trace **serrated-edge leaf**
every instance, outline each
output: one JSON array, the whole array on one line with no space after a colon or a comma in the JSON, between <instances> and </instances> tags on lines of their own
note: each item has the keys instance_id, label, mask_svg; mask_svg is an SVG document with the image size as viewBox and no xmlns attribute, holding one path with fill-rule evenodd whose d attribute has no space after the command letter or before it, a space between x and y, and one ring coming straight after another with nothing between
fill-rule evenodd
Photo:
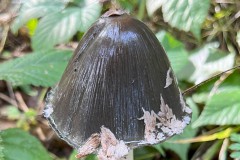
<instances>
[{"instance_id":1,"label":"serrated-edge leaf","mask_svg":"<svg viewBox=\"0 0 240 160\"><path fill-rule=\"evenodd\" d=\"M240 152L240 143L234 143L233 145L232 143L229 147L229 149L234 150L239 150Z\"/></svg>"},{"instance_id":2,"label":"serrated-edge leaf","mask_svg":"<svg viewBox=\"0 0 240 160\"><path fill-rule=\"evenodd\" d=\"M34 35L33 34L32 41L32 46L34 50L44 50L53 48L55 44L63 43L69 41L77 31L85 32L95 20L99 17L101 9L101 5L97 3L93 3L93 4L88 5L81 7L83 8L75 7L69 7L64 10L60 12L54 13L44 17L40 20Z\"/></svg>"},{"instance_id":3,"label":"serrated-edge leaf","mask_svg":"<svg viewBox=\"0 0 240 160\"><path fill-rule=\"evenodd\" d=\"M163 31L161 31L157 33L156 36L163 46L166 51L168 57L171 63L171 65L173 69L176 74L177 75L184 67L189 61L188 58L189 58L186 50L185 49L183 44L167 32Z\"/></svg>"},{"instance_id":4,"label":"serrated-edge leaf","mask_svg":"<svg viewBox=\"0 0 240 160\"><path fill-rule=\"evenodd\" d=\"M240 158L240 152L234 152L230 154L230 157L233 158Z\"/></svg>"},{"instance_id":5,"label":"serrated-edge leaf","mask_svg":"<svg viewBox=\"0 0 240 160\"><path fill-rule=\"evenodd\" d=\"M217 49L218 45L217 43L211 43L207 44L201 48L195 51L194 52L189 58L190 62L191 61L195 68L195 72L189 77L189 81L193 82L196 84L197 84L207 79L213 75L217 73L222 72L233 67L235 59L235 55L232 53L228 53L230 54L223 53L219 50ZM221 57L215 60L208 61L208 57L215 55L221 56Z\"/></svg>"},{"instance_id":6,"label":"serrated-edge leaf","mask_svg":"<svg viewBox=\"0 0 240 160\"><path fill-rule=\"evenodd\" d=\"M78 29L78 19L81 15L79 10L81 10L79 8L75 7L69 7L61 12L50 14L50 15L43 18L39 21L39 24L36 29L35 33L32 38L32 46L34 50L44 50L53 48L54 46L55 45L59 43L68 41L77 31Z\"/></svg>"},{"instance_id":7,"label":"serrated-edge leaf","mask_svg":"<svg viewBox=\"0 0 240 160\"><path fill-rule=\"evenodd\" d=\"M239 100L240 94L240 90L239 86L234 88L228 88L219 92L214 95L207 101L206 105L199 118L193 123L193 127L197 127L205 125L236 125L240 124L240 98Z\"/></svg>"},{"instance_id":8,"label":"serrated-edge leaf","mask_svg":"<svg viewBox=\"0 0 240 160\"><path fill-rule=\"evenodd\" d=\"M240 143L240 134L233 133L233 135L232 133L230 138L231 140L232 141Z\"/></svg>"},{"instance_id":9,"label":"serrated-edge leaf","mask_svg":"<svg viewBox=\"0 0 240 160\"><path fill-rule=\"evenodd\" d=\"M70 57L72 52L70 51L55 50L51 50L43 54L42 52L37 52L18 58L0 64L0 78L1 80L5 80L11 82L13 86L31 84L37 86L51 86L55 84L60 78L65 68Z\"/></svg>"},{"instance_id":10,"label":"serrated-edge leaf","mask_svg":"<svg viewBox=\"0 0 240 160\"><path fill-rule=\"evenodd\" d=\"M68 1L60 0L26 0L21 3L23 3L18 16L13 22L12 26L11 24L11 29L13 33L17 33L18 29L28 22L29 20L33 18L38 18L47 15L47 14L57 12L61 10L65 7L65 3Z\"/></svg>"},{"instance_id":11,"label":"serrated-edge leaf","mask_svg":"<svg viewBox=\"0 0 240 160\"><path fill-rule=\"evenodd\" d=\"M162 6L163 17L166 22L169 22L170 25L184 31L191 31L199 40L200 38L200 32L201 26L205 19L208 13L208 10L210 6L210 1L208 0L190 0L192 1L186 0L164 0Z\"/></svg>"},{"instance_id":12,"label":"serrated-edge leaf","mask_svg":"<svg viewBox=\"0 0 240 160\"><path fill-rule=\"evenodd\" d=\"M203 47L199 48L192 53L189 59L194 63L194 66L198 67L202 65L206 62L208 57L209 57L210 54L214 54L215 53L217 48L219 47L219 43L215 42L211 43L209 43L204 45Z\"/></svg>"},{"instance_id":13,"label":"serrated-edge leaf","mask_svg":"<svg viewBox=\"0 0 240 160\"><path fill-rule=\"evenodd\" d=\"M20 129L16 128L10 128L12 129L8 129L1 131L0 132L0 137L2 140L3 154L5 159L15 159L22 159L28 157L34 158L36 160L51 160L51 158L46 150L39 141L38 139L26 132ZM14 155L14 150L17 151L15 150L21 151L21 155Z\"/></svg>"},{"instance_id":14,"label":"serrated-edge leaf","mask_svg":"<svg viewBox=\"0 0 240 160\"><path fill-rule=\"evenodd\" d=\"M85 6L80 9L82 9L81 12L81 16L78 18L80 18L79 22L80 20L78 31L85 32L87 31L89 27L93 24L100 15L102 7L102 5L99 5L101 4L95 2L91 2L91 0L84 0L86 1L86 5Z\"/></svg>"},{"instance_id":15,"label":"serrated-edge leaf","mask_svg":"<svg viewBox=\"0 0 240 160\"><path fill-rule=\"evenodd\" d=\"M15 106L9 106L8 108L7 106L6 116L7 116L9 120L15 120L20 118L21 114L21 113L17 107Z\"/></svg>"}]
</instances>

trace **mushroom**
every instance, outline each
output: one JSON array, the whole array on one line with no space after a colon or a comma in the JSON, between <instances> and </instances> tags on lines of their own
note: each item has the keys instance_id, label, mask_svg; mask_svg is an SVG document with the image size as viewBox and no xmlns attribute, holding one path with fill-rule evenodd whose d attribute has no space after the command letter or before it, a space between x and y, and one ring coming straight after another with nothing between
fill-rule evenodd
<instances>
[{"instance_id":1,"label":"mushroom","mask_svg":"<svg viewBox=\"0 0 240 160\"><path fill-rule=\"evenodd\" d=\"M177 84L172 68L164 50L152 31L142 22L133 18L122 10L110 10L94 23L81 40L62 77L59 83L48 95L44 113L54 131L64 140L79 151L77 158L83 157L91 153L98 151L98 158L104 160L117 160L127 155L130 149L142 146L160 143L173 136L182 133L186 125L190 123L191 115L191 109L187 107Z\"/></svg>"}]
</instances>

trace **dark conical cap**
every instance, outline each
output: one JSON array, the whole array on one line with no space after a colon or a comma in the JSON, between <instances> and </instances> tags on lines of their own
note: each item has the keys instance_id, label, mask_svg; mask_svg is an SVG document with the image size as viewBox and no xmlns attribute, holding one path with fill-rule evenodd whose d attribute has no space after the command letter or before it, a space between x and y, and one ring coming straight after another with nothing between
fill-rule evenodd
<instances>
[{"instance_id":1,"label":"dark conical cap","mask_svg":"<svg viewBox=\"0 0 240 160\"><path fill-rule=\"evenodd\" d=\"M52 91L49 96L44 112L51 125L60 137L76 148L81 147L88 139L92 135L96 133L102 133L105 131L111 131L116 138L133 147L141 145L153 144L158 143L174 135L182 132L186 125L190 122L191 110L186 106L178 87L168 59L164 50L155 36L145 24L137 20L126 14L119 15L113 14L106 15L95 22L81 40L58 85Z\"/></svg>"}]
</instances>

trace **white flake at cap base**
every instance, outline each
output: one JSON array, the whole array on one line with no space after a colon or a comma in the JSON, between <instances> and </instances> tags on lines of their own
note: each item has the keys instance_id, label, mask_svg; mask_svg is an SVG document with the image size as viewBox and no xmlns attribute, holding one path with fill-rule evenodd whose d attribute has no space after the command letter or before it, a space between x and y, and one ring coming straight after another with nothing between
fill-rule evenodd
<instances>
[{"instance_id":1,"label":"white flake at cap base","mask_svg":"<svg viewBox=\"0 0 240 160\"><path fill-rule=\"evenodd\" d=\"M92 134L87 141L82 147L78 149L78 154L76 156L77 158L81 158L86 156L96 151L97 147L98 148L100 144L100 135L97 133L93 134Z\"/></svg>"},{"instance_id":2,"label":"white flake at cap base","mask_svg":"<svg viewBox=\"0 0 240 160\"><path fill-rule=\"evenodd\" d=\"M129 148L124 142L125 141L120 140L120 141L116 139L115 135L107 128L103 126L101 128L101 148L99 151L97 156L99 160L118 160L122 158L128 154L130 149Z\"/></svg>"},{"instance_id":3,"label":"white flake at cap base","mask_svg":"<svg viewBox=\"0 0 240 160\"><path fill-rule=\"evenodd\" d=\"M160 110L157 114L153 111L149 112L142 109L144 114L143 117L139 118L139 120L144 120L145 126L145 140L138 144L155 144L160 142L164 140L169 137L173 136L173 135L182 133L187 124L189 124L191 118L186 113L188 112L183 112L186 114L183 118L182 121L177 119L175 115L173 114L172 110L164 101L163 97L161 95L161 101ZM187 111L192 110L191 109L187 107ZM186 104L184 107L186 108Z\"/></svg>"},{"instance_id":4,"label":"white flake at cap base","mask_svg":"<svg viewBox=\"0 0 240 160\"><path fill-rule=\"evenodd\" d=\"M150 144L155 144L157 142L156 139L156 134L155 136L156 128L156 113L153 111L151 111L151 113L147 111L145 111L142 107L143 113L144 113L142 117L137 120L144 120L145 126L145 135L144 137L146 142Z\"/></svg>"},{"instance_id":5,"label":"white flake at cap base","mask_svg":"<svg viewBox=\"0 0 240 160\"><path fill-rule=\"evenodd\" d=\"M129 152L130 148L126 145L124 141L120 140L117 140L114 134L107 128L103 126L101 128L101 132L99 135L98 133L92 134L85 144L80 148L78 149L78 153L76 156L77 158L81 158L86 156L94 152L98 149L99 149L97 156L99 160L120 160L121 158L125 159L124 158Z\"/></svg>"},{"instance_id":6,"label":"white flake at cap base","mask_svg":"<svg viewBox=\"0 0 240 160\"><path fill-rule=\"evenodd\" d=\"M170 77L171 69L170 67L167 72L166 79L166 83L164 88L165 88L169 87L172 83L173 82L173 78Z\"/></svg>"},{"instance_id":7,"label":"white flake at cap base","mask_svg":"<svg viewBox=\"0 0 240 160\"><path fill-rule=\"evenodd\" d=\"M190 114L192 113L191 107L190 109L186 104L184 100L181 92L179 88L180 95L179 93L180 102L182 107L183 112Z\"/></svg>"},{"instance_id":8,"label":"white flake at cap base","mask_svg":"<svg viewBox=\"0 0 240 160\"><path fill-rule=\"evenodd\" d=\"M51 105L46 105L45 109L43 111L43 115L45 118L49 118L52 113L53 113L53 109Z\"/></svg>"}]
</instances>

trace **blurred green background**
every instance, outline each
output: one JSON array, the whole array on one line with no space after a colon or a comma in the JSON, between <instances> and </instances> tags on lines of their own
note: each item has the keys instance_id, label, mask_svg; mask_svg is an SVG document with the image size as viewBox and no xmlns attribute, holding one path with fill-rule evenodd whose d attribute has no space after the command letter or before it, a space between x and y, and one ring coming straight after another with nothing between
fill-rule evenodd
<instances>
[{"instance_id":1,"label":"blurred green background","mask_svg":"<svg viewBox=\"0 0 240 160\"><path fill-rule=\"evenodd\" d=\"M44 104L44 98L49 88L54 86L59 80L73 52L84 33L111 5L110 1L101 2L93 0L0 0L0 7L0 160L74 160L76 152L67 144L56 136L42 115ZM166 51L183 92L189 88L215 75L240 64L240 0L234 0L118 0L117 3L134 17L142 21L154 32ZM193 118L191 124L184 130L183 134L174 137L163 143L153 146L139 148L134 150L134 159L138 160L177 159L183 160L192 159L210 160L215 159L225 160L230 159L240 159L240 70L236 69L225 73L207 82L191 92L185 92L185 99L193 111ZM97 159L93 154L84 159L90 160Z\"/></svg>"}]
</instances>

